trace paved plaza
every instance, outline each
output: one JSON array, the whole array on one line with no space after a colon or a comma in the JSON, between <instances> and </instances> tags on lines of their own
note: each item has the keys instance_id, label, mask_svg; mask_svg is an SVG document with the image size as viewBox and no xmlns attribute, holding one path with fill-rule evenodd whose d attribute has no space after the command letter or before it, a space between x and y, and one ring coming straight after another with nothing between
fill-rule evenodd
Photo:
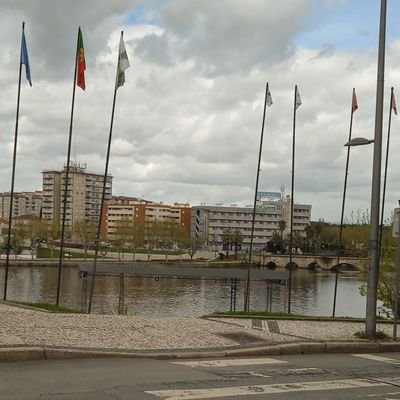
<instances>
[{"instance_id":1,"label":"paved plaza","mask_svg":"<svg viewBox=\"0 0 400 400\"><path fill-rule=\"evenodd\" d=\"M0 347L19 346L42 346L90 349L101 349L135 351L165 350L190 351L237 348L254 345L263 346L300 342L359 341L354 335L356 332L363 331L365 327L363 323L280 320L262 320L235 318L209 318L161 317L109 315L65 314L44 312L0 303ZM378 329L392 335L392 324L382 324Z\"/></svg>"}]
</instances>

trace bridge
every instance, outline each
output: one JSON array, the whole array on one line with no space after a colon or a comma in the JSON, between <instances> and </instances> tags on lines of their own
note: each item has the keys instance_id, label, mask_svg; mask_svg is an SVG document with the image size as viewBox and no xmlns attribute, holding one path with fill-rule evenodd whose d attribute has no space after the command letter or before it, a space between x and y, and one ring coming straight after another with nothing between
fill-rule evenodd
<instances>
[{"instance_id":1,"label":"bridge","mask_svg":"<svg viewBox=\"0 0 400 400\"><path fill-rule=\"evenodd\" d=\"M300 268L307 268L311 269L319 266L322 269L329 270L333 267L337 266L337 256L313 255L303 255L293 254L292 258L292 262L296 264ZM268 254L262 255L256 254L253 258L255 262L260 262L264 266L268 266L272 268L277 267L286 267L289 263L289 255L276 255ZM368 258L346 257L340 257L340 266L349 265L361 271L367 269L368 265Z\"/></svg>"}]
</instances>

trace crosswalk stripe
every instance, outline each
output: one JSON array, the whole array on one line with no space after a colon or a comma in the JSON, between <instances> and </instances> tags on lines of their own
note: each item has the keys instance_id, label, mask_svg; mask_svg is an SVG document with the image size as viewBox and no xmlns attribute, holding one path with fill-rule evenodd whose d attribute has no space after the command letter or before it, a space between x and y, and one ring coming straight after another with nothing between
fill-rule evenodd
<instances>
[{"instance_id":1,"label":"crosswalk stripe","mask_svg":"<svg viewBox=\"0 0 400 400\"><path fill-rule=\"evenodd\" d=\"M236 359L209 360L199 361L186 361L172 362L172 364L182 365L192 367L213 367L211 368L219 367L240 366L251 365L278 364L287 363L286 361L270 358L254 358L250 359L238 358Z\"/></svg>"},{"instance_id":2,"label":"crosswalk stripe","mask_svg":"<svg viewBox=\"0 0 400 400\"><path fill-rule=\"evenodd\" d=\"M352 356L363 358L371 360L383 362L388 363L400 363L400 360L398 360L391 358L369 354L352 354Z\"/></svg>"},{"instance_id":3,"label":"crosswalk stripe","mask_svg":"<svg viewBox=\"0 0 400 400\"><path fill-rule=\"evenodd\" d=\"M265 385L257 385L219 388L201 389L164 390L154 391L145 391L147 393L166 400L183 400L206 399L234 396L244 396L264 394L273 394L294 392L317 391L321 391L343 389L353 389L370 387L389 386L388 384L367 379L348 379L350 380L317 381Z\"/></svg>"}]
</instances>

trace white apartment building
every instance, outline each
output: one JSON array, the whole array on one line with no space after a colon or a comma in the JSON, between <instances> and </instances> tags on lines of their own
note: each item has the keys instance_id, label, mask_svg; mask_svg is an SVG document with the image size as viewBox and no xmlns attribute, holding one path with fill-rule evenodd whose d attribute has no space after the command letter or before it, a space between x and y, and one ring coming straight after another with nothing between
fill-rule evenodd
<instances>
[{"instance_id":1,"label":"white apartment building","mask_svg":"<svg viewBox=\"0 0 400 400\"><path fill-rule=\"evenodd\" d=\"M192 212L191 235L198 237L205 242L209 244L214 244L218 247L222 247L222 235L225 229L239 229L243 236L243 247L247 248L250 244L253 214L253 206L240 207L233 205L229 206L217 205L212 206L206 205L192 206ZM285 234L290 232L290 221L291 203L290 196L284 196L274 192L277 196L272 199L259 199L257 203L254 228L253 243L255 247L263 247L272 237L274 232L279 232L279 222L282 220L286 222ZM306 226L310 223L311 213L311 205L300 204L294 203L293 231L303 233Z\"/></svg>"},{"instance_id":2,"label":"white apartment building","mask_svg":"<svg viewBox=\"0 0 400 400\"><path fill-rule=\"evenodd\" d=\"M42 191L36 191L34 192L14 192L13 199L13 209L12 216L15 217L31 215L35 216L40 217L42 208ZM9 219L10 201L11 197L10 192L0 193L0 218Z\"/></svg>"},{"instance_id":3,"label":"white apartment building","mask_svg":"<svg viewBox=\"0 0 400 400\"><path fill-rule=\"evenodd\" d=\"M66 214L66 225L70 226L79 220L93 221L97 222L100 216L100 210L104 178L103 174L87 171L86 164L71 163L69 171L67 191ZM43 181L43 199L42 218L62 222L62 219L64 207L63 203L66 179L66 165L62 171L50 170L46 170L42 171ZM112 194L112 176L108 174L106 184L105 201L111 200Z\"/></svg>"}]
</instances>

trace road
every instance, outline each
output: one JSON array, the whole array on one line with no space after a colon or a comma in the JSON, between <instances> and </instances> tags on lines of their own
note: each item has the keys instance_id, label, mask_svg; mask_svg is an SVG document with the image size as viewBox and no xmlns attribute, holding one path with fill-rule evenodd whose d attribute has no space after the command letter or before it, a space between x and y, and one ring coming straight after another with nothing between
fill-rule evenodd
<instances>
[{"instance_id":1,"label":"road","mask_svg":"<svg viewBox=\"0 0 400 400\"><path fill-rule=\"evenodd\" d=\"M119 359L71 360L7 363L0 364L0 400L25 400L29 399L52 400L159 400L224 399L228 400L255 399L281 400L286 399L314 400L353 399L400 400L400 353L382 353L380 354L346 354L263 357L247 359L240 358L216 360L174 361L142 359Z\"/></svg>"}]
</instances>

